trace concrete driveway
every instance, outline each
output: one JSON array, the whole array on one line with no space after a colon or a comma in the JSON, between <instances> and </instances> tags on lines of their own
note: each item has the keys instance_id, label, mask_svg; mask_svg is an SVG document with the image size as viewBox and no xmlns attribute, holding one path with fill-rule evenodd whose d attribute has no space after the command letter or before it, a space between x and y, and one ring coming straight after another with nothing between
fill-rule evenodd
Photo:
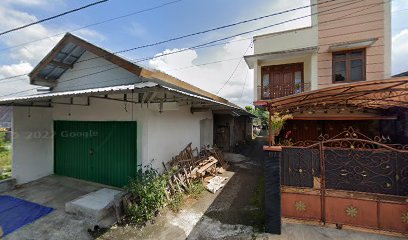
<instances>
[{"instance_id":1,"label":"concrete driveway","mask_svg":"<svg viewBox=\"0 0 408 240\"><path fill-rule=\"evenodd\" d=\"M4 239L88 239L92 239L88 233L84 220L78 217L65 213L65 203L91 192L95 191L106 186L94 183L87 182L71 178L59 176L51 175L29 183L22 185L11 191L3 193L1 195L9 195L40 204L45 206L54 208L55 210L46 216L39 219L30 224L26 225L5 237Z\"/></svg>"}]
</instances>

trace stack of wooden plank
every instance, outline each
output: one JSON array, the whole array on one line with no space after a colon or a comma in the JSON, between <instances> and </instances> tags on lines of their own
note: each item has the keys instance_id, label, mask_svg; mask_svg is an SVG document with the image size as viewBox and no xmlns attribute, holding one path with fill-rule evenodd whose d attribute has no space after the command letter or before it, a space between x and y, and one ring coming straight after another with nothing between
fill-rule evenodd
<instances>
[{"instance_id":1,"label":"stack of wooden plank","mask_svg":"<svg viewBox=\"0 0 408 240\"><path fill-rule=\"evenodd\" d=\"M176 191L180 191L184 192L188 190L191 185L191 182L197 179L203 180L206 175L216 176L219 172L220 173L224 172L228 165L224 158L221 150L215 147L209 148L204 148L199 152L197 148L192 149L192 143L190 143L176 156L169 161L168 166L164 165L166 171L175 171L174 175L170 178L169 183L169 195ZM167 170L169 166L171 168Z\"/></svg>"}]
</instances>

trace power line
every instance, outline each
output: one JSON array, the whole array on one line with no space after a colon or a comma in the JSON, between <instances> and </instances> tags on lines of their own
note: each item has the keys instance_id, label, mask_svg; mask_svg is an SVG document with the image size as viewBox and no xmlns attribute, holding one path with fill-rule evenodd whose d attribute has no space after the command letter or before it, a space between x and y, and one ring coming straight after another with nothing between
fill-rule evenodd
<instances>
[{"instance_id":1,"label":"power line","mask_svg":"<svg viewBox=\"0 0 408 240\"><path fill-rule=\"evenodd\" d=\"M255 21L259 21L259 20L276 16L306 8L309 8L318 5L335 1L337 0L328 0L326 1L309 5L295 8L279 12L266 15L259 17L253 18L226 25L205 30L193 33L180 36L161 41L149 44L139 46L114 52L111 54L117 54L132 51L139 49L144 48L155 46L174 41L186 38L203 34L227 28ZM103 57L105 56L100 56L94 58L86 59L86 61L91 60L97 58Z\"/></svg>"},{"instance_id":2,"label":"power line","mask_svg":"<svg viewBox=\"0 0 408 240\"><path fill-rule=\"evenodd\" d=\"M174 52L158 55L151 57L140 59L136 61L133 61L133 63L136 63L145 61L160 57L167 55L170 55L189 50L204 47L207 45L228 39L238 36L243 35L268 28L269 27L278 25L293 21L307 17L309 17L317 14L317 12L309 15L304 16L284 21L270 25L260 28L244 32L240 34L235 34L235 35L216 40L201 44L191 47L179 50ZM88 74L74 78L65 80L60 82L60 83L70 81L97 74L115 69L120 67L122 66L118 65L116 66L111 68L96 72ZM35 88L34 88L9 94L1 96L0 97L3 97L11 95L29 91L41 88L43 87L37 87ZM321 13L330 11L337 8L333 8L325 11L319 12ZM384 4L382 3L378 4L375 5L377 5ZM347 5L343 5L343 6L347 6L348 4ZM243 60L241 59L240 63Z\"/></svg>"},{"instance_id":3,"label":"power line","mask_svg":"<svg viewBox=\"0 0 408 240\"><path fill-rule=\"evenodd\" d=\"M110 54L117 54L131 51L143 48L154 46L188 37L210 32L233 26L239 25L240 24L262 19L272 16L275 16L284 13L314 6L331 2L335 1L337 0L326 0L328 1L321 2L314 4L291 9L280 12L267 15L239 22L210 29L203 31L185 35L150 44L143 45L136 47L131 48L117 51ZM192 48L183 49L172 53L171 54L199 48L204 46L233 38L239 36L244 35L276 26L279 25L298 20L313 16L318 13L314 13L312 14L288 20L256 29L242 33L237 34L227 37L209 42L204 44L198 45ZM78 63L88 61L95 59L102 58L106 57L106 55L101 55L103 56L98 56L75 62ZM348 3L351 2L356 3L356 0L349 0L340 4L347 4L340 6L341 7L350 5ZM319 13L330 11L336 8L333 8L328 10ZM146 60L141 59L139 60L145 61L153 58L146 58ZM330 6L338 5L340 3L336 3ZM161 56L170 55L168 54L162 54Z\"/></svg>"},{"instance_id":4,"label":"power line","mask_svg":"<svg viewBox=\"0 0 408 240\"><path fill-rule=\"evenodd\" d=\"M189 37L213 31L238 25L267 18L295 11L302 9L311 7L316 5L331 2L336 0L327 0L327 1L310 5L295 8L275 13L267 15L252 19L250 19L235 23L219 27L198 32L178 37L155 43L137 47L131 49L127 49L122 51L114 52L114 54L121 53L138 49L150 46L153 46L173 41L178 40ZM175 2L171 2L166 4L167 5ZM85 27L81 27L80 29L84 28ZM105 20L108 21L110 20ZM92 23L91 26L93 25Z\"/></svg>"},{"instance_id":5,"label":"power line","mask_svg":"<svg viewBox=\"0 0 408 240\"><path fill-rule=\"evenodd\" d=\"M231 74L227 80L223 85L217 92L217 96L223 88L227 85L234 75L236 71L241 63L243 59L243 57L242 57L236 66ZM245 51L243 55L244 56L245 56L247 52L252 45L253 42L251 41L249 45Z\"/></svg>"},{"instance_id":6,"label":"power line","mask_svg":"<svg viewBox=\"0 0 408 240\"><path fill-rule=\"evenodd\" d=\"M280 12L268 15L243 21L236 23L215 28L203 31L185 35L178 37L158 42L144 45L132 48L121 50L109 54L116 54L133 51L138 49L150 47L177 40L209 32L218 30L229 27L238 25L240 24L258 20L265 18L269 16L275 16L281 14ZM306 18L318 14L316 13L288 20L274 24L252 30L245 32L233 35L219 39L195 46L194 48L196 48L226 40L243 35L244 35L262 30L276 26ZM98 56L82 60L77 62L77 63L89 61L94 59L103 58L108 55L101 55L103 56ZM308 8L312 6L326 3L335 1L337 0L329 0L324 2L320 2L315 4L301 7L302 8ZM351 0L341 3L356 3L356 0ZM294 10L298 10L298 8L287 10L282 12L289 12ZM192 49L193 48L185 48L187 49L181 50L181 52ZM321 13L333 10L332 8L327 10L321 12ZM340 7L351 5L347 4ZM364 0L359 0L362 1Z\"/></svg>"},{"instance_id":7,"label":"power line","mask_svg":"<svg viewBox=\"0 0 408 240\"><path fill-rule=\"evenodd\" d=\"M237 58L232 58L220 60L209 62L204 63L200 64L192 65L187 66L173 69L163 70L162 71L168 72L173 71L177 71L192 68L202 66L210 65L214 64L219 63L230 61L241 59L243 57L235 57Z\"/></svg>"},{"instance_id":8,"label":"power line","mask_svg":"<svg viewBox=\"0 0 408 240\"><path fill-rule=\"evenodd\" d=\"M37 24L51 20L68 14L82 10L92 6L97 5L108 1L110 0L100 0L100 1L89 4L78 8L61 13L57 15L52 16L44 19L39 20L35 22L30 23L16 28L10 29L6 31L0 33L0 36L8 33L23 29Z\"/></svg>"},{"instance_id":9,"label":"power line","mask_svg":"<svg viewBox=\"0 0 408 240\"><path fill-rule=\"evenodd\" d=\"M223 45L229 43L231 43L243 41L251 39L252 38L244 38L242 39L241 39L225 42L218 43L204 46L195 48L196 49L201 49L213 47ZM77 72L92 69L96 68L100 68L110 66L113 64L109 63L107 64L106 64L95 66L86 67L78 69L71 69L70 72ZM3 81L16 78L21 77L27 76L30 73L26 73L24 74L17 75L1 78L0 79L0 85ZM153 57L145 57L141 59L148 59L146 58L152 59L163 56L166 56L164 55L159 55L161 56ZM138 59L131 59L128 61L134 62L138 61ZM175 69L173 70L177 70L179 69ZM240 58L235 58L238 59Z\"/></svg>"},{"instance_id":10,"label":"power line","mask_svg":"<svg viewBox=\"0 0 408 240\"><path fill-rule=\"evenodd\" d=\"M240 100L242 98L246 84L247 80L247 77L249 72L249 68L248 67L244 78L244 83L240 97Z\"/></svg>"},{"instance_id":11,"label":"power line","mask_svg":"<svg viewBox=\"0 0 408 240\"><path fill-rule=\"evenodd\" d=\"M234 37L228 37L213 41L198 45L189 48L183 49L173 52L159 55L148 58L141 59L133 62L134 63L141 62L149 60L167 55L175 54L181 52L193 49L204 47L208 44L209 44L235 37L236 35L232 36ZM61 82L60 83L73 80L82 78L88 76L97 74L115 69L120 67L119 64L118 66L89 74L75 78L65 80ZM259 29L264 29L268 27L274 26L292 21L293 21L314 15L318 13L314 13L312 14L290 20L285 21L267 26ZM41 88L42 87L37 87L35 88L21 91L1 96L0 97L3 97L15 94L26 92L37 89ZM322 12L325 12L330 11L336 8L332 8ZM248 33L248 31L241 34L242 35ZM250 31L253 32L257 30L255 29ZM348 5L344 5L342 6L346 6ZM240 63L242 60L241 58Z\"/></svg>"},{"instance_id":12,"label":"power line","mask_svg":"<svg viewBox=\"0 0 408 240\"><path fill-rule=\"evenodd\" d=\"M134 15L154 10L161 8L165 6L179 2L184 0L174 0L176 1L172 1L168 2L152 7L137 11L133 12L123 15L97 22L80 27L69 30L68 31L69 32L73 32L90 27L99 25L116 20L128 17ZM0 52L11 49L21 47L37 42L55 37L62 35L64 35L67 31L65 31L53 35L47 36L43 38L23 43L5 48L0 49Z\"/></svg>"},{"instance_id":13,"label":"power line","mask_svg":"<svg viewBox=\"0 0 408 240\"><path fill-rule=\"evenodd\" d=\"M242 35L248 34L248 32L243 32L245 33L238 34L228 37L209 42L192 47L179 50L174 52L162 54L157 56L149 57L138 59L135 61L130 61L134 63L142 62L156 58L168 55L170 55L182 52L189 50L191 50L209 47L224 44L224 43L216 43L220 41L227 40L234 37ZM270 27L293 21L312 16L318 14L316 11L315 13L297 18L281 22L264 27L249 31L253 32L261 30ZM325 11L319 12L319 14L321 14L325 12L328 12L333 13L330 11L344 6L348 6L350 4L346 4L339 7L329 9ZM362 6L360 7L370 6L369 9L370 8L374 6L383 4L385 3L382 3L378 4L374 4ZM354 14L365 10L368 9L368 8L365 8L365 9L345 15L346 16ZM324 23L332 22L333 21L337 21L337 19L333 19L335 20L331 20L323 22ZM342 2L342 3L346 3L350 2L357 3L356 1L352 0L346 2ZM100 66L95 66L94 67L90 67L87 69L102 67ZM78 62L81 62L91 60L91 59L86 59L84 60ZM12 76L5 78L8 79L16 76ZM92 59L98 58L100 58L101 57L96 57ZM338 4L334 4L330 6L333 6ZM326 3L324 2L323 2L319 4ZM0 79L0 81L3 80L5 79ZM105 66L109 66L110 64L109 65L105 65ZM362 0L359 2L363 1L365 0ZM211 44L215 43L217 44ZM269 36L272 37L274 36ZM119 67L121 66L116 66Z\"/></svg>"}]
</instances>

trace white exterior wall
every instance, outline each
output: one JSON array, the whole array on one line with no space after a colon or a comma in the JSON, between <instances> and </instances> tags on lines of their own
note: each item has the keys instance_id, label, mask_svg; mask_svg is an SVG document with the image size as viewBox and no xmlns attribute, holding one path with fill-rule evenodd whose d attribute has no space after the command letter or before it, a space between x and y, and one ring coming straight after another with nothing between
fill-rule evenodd
<instances>
[{"instance_id":1,"label":"white exterior wall","mask_svg":"<svg viewBox=\"0 0 408 240\"><path fill-rule=\"evenodd\" d=\"M66 71L58 80L57 85L52 91L60 91L77 90L122 85L133 84L131 83L140 82L140 79L132 73L88 51L86 51L79 59L74 68ZM94 74L92 73L102 72L98 74ZM88 61L83 61L88 59Z\"/></svg>"},{"instance_id":2,"label":"white exterior wall","mask_svg":"<svg viewBox=\"0 0 408 240\"><path fill-rule=\"evenodd\" d=\"M207 112L191 114L189 106L178 107L178 110L166 110L159 114L158 104L149 104L149 109L146 104L133 104L133 118L132 114L132 104L127 103L127 113L122 102L91 98L90 106L80 106L56 105L52 108L30 108L32 117L28 118L28 108L15 108L14 119L14 129L15 133L26 132L48 132L48 138L37 138L28 140L20 137L13 138L13 175L19 184L31 181L53 173L54 165L53 142L53 120L83 121L137 121L137 154L138 164L147 165L152 162L152 166L159 170L163 169L162 162L166 162L179 153L191 141L193 147L200 147L200 120L207 119L212 119L212 112ZM74 103L84 102L85 99L74 98ZM171 109L176 109L173 104L169 104ZM212 127L209 131L213 132Z\"/></svg>"},{"instance_id":3,"label":"white exterior wall","mask_svg":"<svg viewBox=\"0 0 408 240\"><path fill-rule=\"evenodd\" d=\"M213 144L213 126L214 122L212 118L205 118L207 119L200 120L200 147L206 146L210 145L211 147Z\"/></svg>"},{"instance_id":4,"label":"white exterior wall","mask_svg":"<svg viewBox=\"0 0 408 240\"><path fill-rule=\"evenodd\" d=\"M258 54L272 52L277 52L303 48L313 47L317 46L318 42L318 27L309 27L307 28L302 28L300 29L274 33L256 36L254 38L254 54Z\"/></svg>"},{"instance_id":5,"label":"white exterior wall","mask_svg":"<svg viewBox=\"0 0 408 240\"><path fill-rule=\"evenodd\" d=\"M200 148L200 120L207 119L212 119L212 112L200 112L191 114L189 107L181 107L179 111L167 111L160 113L157 111L151 111L150 114L148 126L149 130L148 149L148 156L146 164L153 160L152 164L154 168L162 170L163 169L162 162L167 162L174 156L178 154L191 142L193 148L197 147ZM210 143L212 146L212 138Z\"/></svg>"},{"instance_id":6,"label":"white exterior wall","mask_svg":"<svg viewBox=\"0 0 408 240\"><path fill-rule=\"evenodd\" d=\"M16 179L18 184L24 183L52 174L54 169L53 158L53 134L52 110L48 108L39 108L13 107L13 113L12 162L12 176Z\"/></svg>"}]
</instances>

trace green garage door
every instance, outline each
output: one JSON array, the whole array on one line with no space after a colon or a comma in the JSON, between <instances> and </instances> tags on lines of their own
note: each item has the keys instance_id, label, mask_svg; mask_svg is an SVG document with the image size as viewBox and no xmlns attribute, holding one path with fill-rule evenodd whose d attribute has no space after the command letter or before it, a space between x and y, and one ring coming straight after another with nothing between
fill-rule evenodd
<instances>
[{"instance_id":1,"label":"green garage door","mask_svg":"<svg viewBox=\"0 0 408 240\"><path fill-rule=\"evenodd\" d=\"M73 121L54 121L54 128L55 134L54 143L54 147L55 174L96 182L118 187L122 187L127 184L129 177L135 177L137 170L137 154L136 149L137 129L136 122L107 122Z\"/></svg>"}]
</instances>

